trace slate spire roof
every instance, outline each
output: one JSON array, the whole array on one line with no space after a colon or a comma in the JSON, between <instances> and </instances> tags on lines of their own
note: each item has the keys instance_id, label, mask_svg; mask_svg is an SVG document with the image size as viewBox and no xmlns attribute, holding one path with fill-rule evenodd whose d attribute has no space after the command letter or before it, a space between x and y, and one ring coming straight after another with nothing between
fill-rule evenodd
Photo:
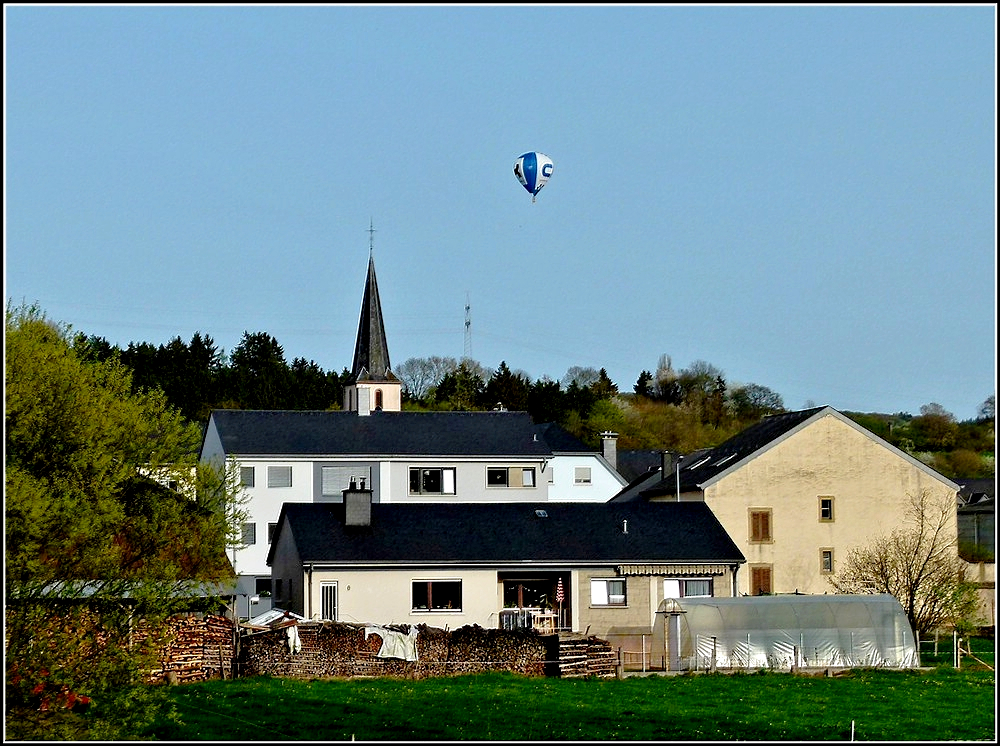
<instances>
[{"instance_id":1,"label":"slate spire roof","mask_svg":"<svg viewBox=\"0 0 1000 746\"><path fill-rule=\"evenodd\" d=\"M373 256L370 254L352 369L351 382L366 381L397 381L391 370L388 348L376 278Z\"/></svg>"}]
</instances>

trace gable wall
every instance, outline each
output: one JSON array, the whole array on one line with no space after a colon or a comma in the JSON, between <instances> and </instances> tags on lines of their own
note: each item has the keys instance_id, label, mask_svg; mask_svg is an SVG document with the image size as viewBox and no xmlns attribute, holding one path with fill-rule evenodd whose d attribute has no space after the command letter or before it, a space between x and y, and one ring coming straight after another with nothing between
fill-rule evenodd
<instances>
[{"instance_id":1,"label":"gable wall","mask_svg":"<svg viewBox=\"0 0 1000 746\"><path fill-rule=\"evenodd\" d=\"M595 454L557 454L550 459L541 478L547 482L550 477L554 480L548 486L548 500L554 502L564 501L581 502L606 502L621 490L625 483L624 479L611 470L609 464ZM575 484L575 471L577 467L590 468L591 484Z\"/></svg>"},{"instance_id":2,"label":"gable wall","mask_svg":"<svg viewBox=\"0 0 1000 746\"><path fill-rule=\"evenodd\" d=\"M798 432L707 488L703 497L748 560L739 574L739 593L749 593L750 566L760 563L773 566L773 593L822 593L834 591L820 570L820 549L834 549L834 572L852 548L865 545L879 534L887 534L903 524L909 501L926 489L934 500L957 501L954 489L875 440L830 414ZM755 544L749 543L749 508L771 508L773 543ZM819 521L819 496L833 496L835 516L832 522ZM957 522L950 529L957 536Z\"/></svg>"}]
</instances>

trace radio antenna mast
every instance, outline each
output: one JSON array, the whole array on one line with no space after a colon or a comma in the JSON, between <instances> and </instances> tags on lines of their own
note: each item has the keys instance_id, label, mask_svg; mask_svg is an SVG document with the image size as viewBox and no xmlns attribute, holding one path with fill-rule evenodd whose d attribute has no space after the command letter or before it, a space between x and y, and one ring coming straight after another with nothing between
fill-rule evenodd
<instances>
[{"instance_id":1,"label":"radio antenna mast","mask_svg":"<svg viewBox=\"0 0 1000 746\"><path fill-rule=\"evenodd\" d=\"M465 307L465 327L464 350L464 357L471 360L472 352L471 329L471 321L469 295L467 291L467 299Z\"/></svg>"}]
</instances>

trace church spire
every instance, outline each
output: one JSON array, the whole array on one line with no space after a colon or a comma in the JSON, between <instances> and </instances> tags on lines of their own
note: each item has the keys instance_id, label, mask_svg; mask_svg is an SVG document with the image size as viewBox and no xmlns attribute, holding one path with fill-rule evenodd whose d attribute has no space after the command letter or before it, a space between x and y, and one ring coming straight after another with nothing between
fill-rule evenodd
<instances>
[{"instance_id":1,"label":"church spire","mask_svg":"<svg viewBox=\"0 0 1000 746\"><path fill-rule=\"evenodd\" d=\"M392 374L375 271L373 253L373 241L374 227L370 225L369 261L350 380L344 390L344 409L366 414L373 410L399 411L401 406L401 382Z\"/></svg>"},{"instance_id":2,"label":"church spire","mask_svg":"<svg viewBox=\"0 0 1000 746\"><path fill-rule=\"evenodd\" d=\"M352 369L352 383L362 380L373 381L392 381L397 380L391 371L389 355L375 271L373 256L370 254Z\"/></svg>"}]
</instances>

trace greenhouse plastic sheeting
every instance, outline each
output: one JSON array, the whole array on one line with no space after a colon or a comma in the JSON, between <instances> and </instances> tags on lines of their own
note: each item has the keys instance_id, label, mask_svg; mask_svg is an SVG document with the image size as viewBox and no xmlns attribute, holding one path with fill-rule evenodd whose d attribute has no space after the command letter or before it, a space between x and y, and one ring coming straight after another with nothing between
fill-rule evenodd
<instances>
[{"instance_id":1,"label":"greenhouse plastic sheeting","mask_svg":"<svg viewBox=\"0 0 1000 746\"><path fill-rule=\"evenodd\" d=\"M720 668L873 667L912 668L920 665L912 632L905 614L896 598L888 594L871 595L773 596L722 598L699 598L668 600L661 604L654 629L654 643L672 651L672 657L679 669L706 669L714 666Z\"/></svg>"}]
</instances>

